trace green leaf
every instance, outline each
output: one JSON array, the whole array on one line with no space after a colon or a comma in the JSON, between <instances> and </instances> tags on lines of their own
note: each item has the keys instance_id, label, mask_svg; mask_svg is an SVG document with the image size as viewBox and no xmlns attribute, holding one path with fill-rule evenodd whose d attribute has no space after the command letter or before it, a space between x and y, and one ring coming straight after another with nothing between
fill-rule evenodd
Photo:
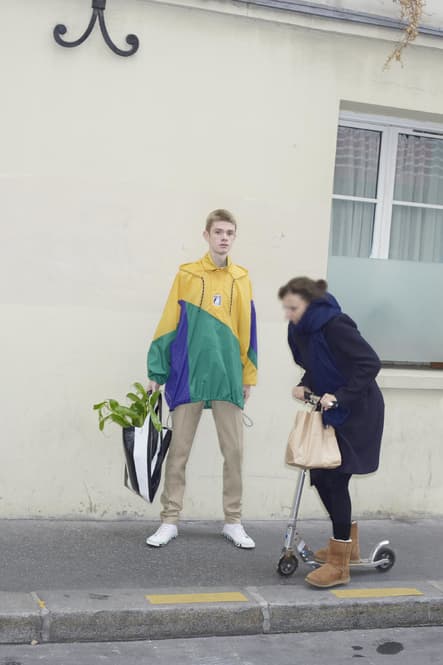
<instances>
[{"instance_id":1,"label":"green leaf","mask_svg":"<svg viewBox=\"0 0 443 665\"><path fill-rule=\"evenodd\" d=\"M109 404L110 408L114 410L120 406L118 402L119 401L117 401L113 399L109 399Z\"/></svg>"},{"instance_id":2,"label":"green leaf","mask_svg":"<svg viewBox=\"0 0 443 665\"><path fill-rule=\"evenodd\" d=\"M144 422L145 422L146 418L146 417L148 414L147 410L142 407L144 406L142 406L138 409L134 408L134 417L137 418L138 418Z\"/></svg>"},{"instance_id":3,"label":"green leaf","mask_svg":"<svg viewBox=\"0 0 443 665\"><path fill-rule=\"evenodd\" d=\"M103 408L107 403L108 402L104 401L103 402L96 404L93 406L93 410L99 410Z\"/></svg>"},{"instance_id":4,"label":"green leaf","mask_svg":"<svg viewBox=\"0 0 443 665\"><path fill-rule=\"evenodd\" d=\"M141 416L138 417L133 419L133 425L136 427L143 427L145 421L145 417Z\"/></svg>"},{"instance_id":5,"label":"green leaf","mask_svg":"<svg viewBox=\"0 0 443 665\"><path fill-rule=\"evenodd\" d=\"M145 399L147 399L147 393L145 389L141 383L137 382L133 384L134 386L137 390L143 397Z\"/></svg>"},{"instance_id":6,"label":"green leaf","mask_svg":"<svg viewBox=\"0 0 443 665\"><path fill-rule=\"evenodd\" d=\"M122 416L112 413L111 416L112 421L121 426L122 427L129 427L131 426L131 422L126 419Z\"/></svg>"},{"instance_id":7,"label":"green leaf","mask_svg":"<svg viewBox=\"0 0 443 665\"><path fill-rule=\"evenodd\" d=\"M149 401L152 407L155 407L158 401L160 393L161 392L157 390L150 396Z\"/></svg>"},{"instance_id":8,"label":"green leaf","mask_svg":"<svg viewBox=\"0 0 443 665\"><path fill-rule=\"evenodd\" d=\"M105 423L111 418L111 415L109 415L105 417L101 417L99 421L99 427L100 431L103 431Z\"/></svg>"},{"instance_id":9,"label":"green leaf","mask_svg":"<svg viewBox=\"0 0 443 665\"><path fill-rule=\"evenodd\" d=\"M154 426L157 431L161 431L162 427L162 424L154 410L150 407L150 417L152 422Z\"/></svg>"},{"instance_id":10,"label":"green leaf","mask_svg":"<svg viewBox=\"0 0 443 665\"><path fill-rule=\"evenodd\" d=\"M157 419L152 419L153 424L156 430L159 432L162 430L162 423Z\"/></svg>"},{"instance_id":11,"label":"green leaf","mask_svg":"<svg viewBox=\"0 0 443 665\"><path fill-rule=\"evenodd\" d=\"M134 402L141 402L141 401L140 397L131 392L126 395L126 397L129 399Z\"/></svg>"},{"instance_id":12,"label":"green leaf","mask_svg":"<svg viewBox=\"0 0 443 665\"><path fill-rule=\"evenodd\" d=\"M124 416L128 416L130 417L137 416L137 412L135 409L134 411L132 407L127 407L120 405L114 409L114 411L117 415Z\"/></svg>"}]
</instances>

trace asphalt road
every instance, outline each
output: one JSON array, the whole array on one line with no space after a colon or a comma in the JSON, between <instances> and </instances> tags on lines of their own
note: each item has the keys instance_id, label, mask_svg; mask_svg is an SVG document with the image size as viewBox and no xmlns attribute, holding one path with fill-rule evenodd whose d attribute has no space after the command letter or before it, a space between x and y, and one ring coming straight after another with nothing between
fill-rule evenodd
<instances>
[{"instance_id":1,"label":"asphalt road","mask_svg":"<svg viewBox=\"0 0 443 665\"><path fill-rule=\"evenodd\" d=\"M120 643L39 645L35 646L0 646L0 665L94 665L99 663L105 665L169 665L174 662L183 665L302 665L342 665L348 663L355 665L359 662L368 665L432 665L442 664L443 628L419 628L318 633L245 637L236 637Z\"/></svg>"},{"instance_id":2,"label":"asphalt road","mask_svg":"<svg viewBox=\"0 0 443 665\"><path fill-rule=\"evenodd\" d=\"M257 586L281 584L301 584L307 571L302 565L293 577L281 579L275 571L282 547L285 523L280 521L254 522L246 524L248 531L256 541L258 547L254 551L238 550L220 536L222 524L215 522L189 522L181 525L179 538L160 550L146 547L145 539L157 525L141 522L97 522L26 520L8 520L0 522L0 591L26 591L42 589L137 588L223 586ZM430 519L414 521L370 520L361 523L362 554L367 555L376 542L388 537L398 557L394 568L383 576L373 571L354 571L355 580L365 581L376 577L385 584L396 581L441 579L441 558L435 554L442 551L443 537L443 520ZM331 528L326 521L300 522L300 532L313 548L325 545Z\"/></svg>"}]
</instances>

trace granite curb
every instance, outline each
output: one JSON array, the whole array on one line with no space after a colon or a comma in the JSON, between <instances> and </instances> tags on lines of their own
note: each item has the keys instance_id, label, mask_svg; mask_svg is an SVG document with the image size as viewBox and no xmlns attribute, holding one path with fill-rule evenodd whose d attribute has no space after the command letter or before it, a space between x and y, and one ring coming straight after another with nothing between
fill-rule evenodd
<instances>
[{"instance_id":1,"label":"granite curb","mask_svg":"<svg viewBox=\"0 0 443 665\"><path fill-rule=\"evenodd\" d=\"M374 593L395 594L368 598L351 597L339 598L330 590L314 590L304 586L224 587L147 589L39 590L28 593L0 592L0 644L11 644L153 640L173 638L329 631L398 627L443 625L443 580L413 582L409 580L403 584L397 582L391 589L370 584L356 583L352 585L352 592L357 595L369 589ZM243 594L243 600L234 602L217 600L219 594ZM197 594L200 601L177 600L175 594ZM147 596L161 597L161 604L152 604ZM201 594L211 594L211 602L201 602ZM395 595L399 590L407 595Z\"/></svg>"}]
</instances>

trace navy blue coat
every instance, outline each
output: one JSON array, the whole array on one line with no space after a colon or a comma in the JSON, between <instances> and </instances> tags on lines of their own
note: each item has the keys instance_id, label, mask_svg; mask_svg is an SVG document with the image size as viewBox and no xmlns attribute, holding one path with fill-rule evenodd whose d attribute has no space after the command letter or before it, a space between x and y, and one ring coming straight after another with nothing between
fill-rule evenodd
<instances>
[{"instance_id":1,"label":"navy blue coat","mask_svg":"<svg viewBox=\"0 0 443 665\"><path fill-rule=\"evenodd\" d=\"M382 394L375 380L381 366L380 359L372 348L363 338L351 318L344 314L339 314L324 325L322 331L337 368L346 380L345 384L335 391L336 398L341 405L349 409L350 413L346 421L336 428L336 434L342 457L342 464L337 470L344 473L357 474L365 474L375 471L378 467L384 420L384 403ZM311 374L308 351L309 335L302 335L297 333L294 325L290 323L288 330L288 341L294 356L296 347L302 360L301 364L305 373L300 383L314 392L315 378Z\"/></svg>"}]
</instances>

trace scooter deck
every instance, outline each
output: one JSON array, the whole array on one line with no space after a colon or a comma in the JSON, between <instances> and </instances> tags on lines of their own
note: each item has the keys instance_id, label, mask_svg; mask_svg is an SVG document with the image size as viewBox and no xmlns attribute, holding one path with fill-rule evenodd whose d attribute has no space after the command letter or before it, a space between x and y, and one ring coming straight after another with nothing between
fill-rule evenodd
<instances>
[{"instance_id":1,"label":"scooter deck","mask_svg":"<svg viewBox=\"0 0 443 665\"><path fill-rule=\"evenodd\" d=\"M350 568L366 567L375 568L379 567L385 563L388 563L388 559L382 559L375 561L373 559L367 558L366 559L362 559L358 562L350 562Z\"/></svg>"},{"instance_id":2,"label":"scooter deck","mask_svg":"<svg viewBox=\"0 0 443 665\"><path fill-rule=\"evenodd\" d=\"M350 568L357 568L361 567L372 568L376 568L386 563L388 563L388 559L380 559L376 561L370 558L361 559L357 562L350 562L349 564ZM305 562L311 565L316 564L318 567L322 565L320 562L313 560Z\"/></svg>"}]
</instances>

